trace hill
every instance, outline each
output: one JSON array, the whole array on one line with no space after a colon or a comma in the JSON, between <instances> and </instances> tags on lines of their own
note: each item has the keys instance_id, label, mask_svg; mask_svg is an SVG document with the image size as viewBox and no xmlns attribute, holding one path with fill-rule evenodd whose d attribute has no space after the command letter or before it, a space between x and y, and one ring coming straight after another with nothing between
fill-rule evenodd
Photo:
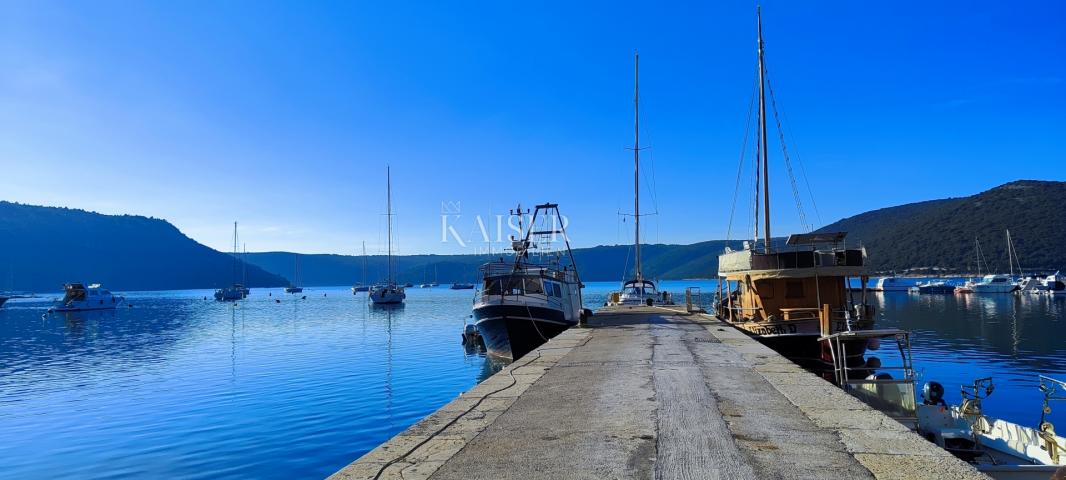
<instances>
[{"instance_id":1,"label":"hill","mask_svg":"<svg viewBox=\"0 0 1066 480\"><path fill-rule=\"evenodd\" d=\"M708 241L689 245L650 244L641 246L644 275L659 279L713 278L717 270L717 257L727 243L723 241ZM416 284L433 281L435 276L440 283L477 282L477 267L493 259L488 255L411 255L394 257L397 282ZM347 285L363 281L363 257L357 256L314 254L300 254L301 283L308 286ZM583 281L620 281L626 271L633 271L632 247L628 245L617 245L575 249L573 253ZM247 262L291 278L295 270L294 254L287 252L248 253ZM366 256L367 282L377 282L386 275L386 257L379 255ZM730 242L734 248L739 248L739 242Z\"/></svg>"},{"instance_id":2,"label":"hill","mask_svg":"<svg viewBox=\"0 0 1066 480\"><path fill-rule=\"evenodd\" d=\"M1008 271L1005 230L1009 229L1023 268L1029 270L1066 270L1066 212L1061 208L1066 195L1066 182L1022 180L1009 183L969 197L928 201L875 210L844 219L824 227L818 231L848 231L848 242L860 242L868 249L871 266L876 270L886 271L920 267L941 267L963 272L975 271L975 238L979 241L985 259L995 270Z\"/></svg>"},{"instance_id":3,"label":"hill","mask_svg":"<svg viewBox=\"0 0 1066 480\"><path fill-rule=\"evenodd\" d=\"M233 264L231 255L219 252L192 240L166 221L142 216L120 215L106 215L74 209L23 205L0 201L0 289L53 292L61 290L64 283L76 281L98 283L115 290L145 290L215 288L232 283ZM252 287L285 285L287 281L281 277L251 265L246 269L247 281Z\"/></svg>"}]
</instances>

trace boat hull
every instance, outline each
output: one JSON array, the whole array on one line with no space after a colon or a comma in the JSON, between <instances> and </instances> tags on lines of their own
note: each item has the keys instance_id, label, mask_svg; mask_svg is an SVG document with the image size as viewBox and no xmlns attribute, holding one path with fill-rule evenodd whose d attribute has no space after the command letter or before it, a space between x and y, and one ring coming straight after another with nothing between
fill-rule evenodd
<instances>
[{"instance_id":1,"label":"boat hull","mask_svg":"<svg viewBox=\"0 0 1066 480\"><path fill-rule=\"evenodd\" d=\"M832 372L832 355L826 343L819 340L821 334L817 319L801 321L767 322L743 322L731 323L734 327L746 333L783 356L803 367L818 372ZM865 356L867 344L864 339L862 342L845 342L845 348L848 356L847 365L851 367L859 367L866 363ZM846 324L839 320L834 331L846 331Z\"/></svg>"},{"instance_id":2,"label":"boat hull","mask_svg":"<svg viewBox=\"0 0 1066 480\"><path fill-rule=\"evenodd\" d=\"M301 293L303 292L303 288L301 287L287 287L284 289L285 293Z\"/></svg>"},{"instance_id":3,"label":"boat hull","mask_svg":"<svg viewBox=\"0 0 1066 480\"><path fill-rule=\"evenodd\" d=\"M386 288L376 289L369 292L370 300L376 305L392 305L402 303L406 297L405 292L399 288L393 287L391 288Z\"/></svg>"},{"instance_id":4,"label":"boat hull","mask_svg":"<svg viewBox=\"0 0 1066 480\"><path fill-rule=\"evenodd\" d=\"M489 354L511 360L520 358L572 326L576 325L577 321L567 320L563 311L539 306L513 305L482 305L474 309L475 324L483 339Z\"/></svg>"}]
</instances>

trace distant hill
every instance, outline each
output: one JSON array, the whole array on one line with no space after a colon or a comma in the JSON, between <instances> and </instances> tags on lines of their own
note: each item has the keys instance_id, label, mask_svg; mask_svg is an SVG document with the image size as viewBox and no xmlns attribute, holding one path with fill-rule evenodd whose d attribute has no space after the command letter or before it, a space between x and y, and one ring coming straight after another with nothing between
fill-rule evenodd
<instances>
[{"instance_id":1,"label":"distant hill","mask_svg":"<svg viewBox=\"0 0 1066 480\"><path fill-rule=\"evenodd\" d=\"M42 291L49 292L60 291L65 282L101 283L106 287L116 290L142 290L214 288L232 283L232 256L212 249L189 238L168 222L159 219L127 215L114 216L66 208L32 206L0 201L0 290ZM246 270L248 284L253 287L286 285L287 281L281 277L250 265Z\"/></svg>"},{"instance_id":2,"label":"distant hill","mask_svg":"<svg viewBox=\"0 0 1066 480\"><path fill-rule=\"evenodd\" d=\"M849 243L860 242L868 249L871 266L878 271L902 270L914 267L941 267L963 272L973 271L975 262L975 238L979 240L985 260L996 270L1007 271L1007 260L1005 230L1009 229L1023 268L1033 270L1066 270L1066 211L1062 208L1066 193L1066 182L1022 180L1009 183L969 197L928 201L875 210L844 219L824 227L818 231L847 231Z\"/></svg>"},{"instance_id":3,"label":"distant hill","mask_svg":"<svg viewBox=\"0 0 1066 480\"><path fill-rule=\"evenodd\" d=\"M232 257L195 242L166 221L138 216L112 216L65 208L41 207L0 202L0 290L57 291L65 281L99 282L115 290L214 288L231 283ZM1023 267L1029 270L1066 270L1066 214L1061 205L1066 196L1066 182L1015 181L969 197L926 201L876 210L853 216L823 227L820 231L848 231L848 245L862 244L867 248L872 268L879 271L899 271L914 267L941 267L969 273L974 267L974 237L979 238L985 257L994 269L1007 270L1005 229L1010 229ZM717 258L727 244L724 240L715 240L686 245L653 244L641 246L645 276L658 279L713 278L717 271ZM415 255L396 257L397 280L417 284L437 279L440 283L477 282L477 267L491 259L488 255ZM311 254L300 256L302 286L349 285L363 280L363 259L359 256ZM629 244L575 249L574 255L584 281L620 281L633 267L633 249ZM283 252L248 253L247 279L251 287L281 286L294 276L294 253ZM367 256L367 282L376 282L385 277L385 256ZM740 248L739 240L728 243L735 249Z\"/></svg>"},{"instance_id":4,"label":"distant hill","mask_svg":"<svg viewBox=\"0 0 1066 480\"><path fill-rule=\"evenodd\" d=\"M646 276L660 279L713 278L717 270L717 256L724 248L726 241L709 241L688 245L674 245L656 244L642 246L642 266ZM395 257L397 282L414 284L433 282L435 273L439 283L477 282L477 268L494 257L486 255L411 255ZM347 285L363 281L363 258L359 256L313 254L300 254L301 283L306 286ZM626 271L632 272L633 266L632 245L617 245L575 249L574 256L584 281L621 281ZM268 252L264 253L249 253L246 258L249 263L291 278L295 271L294 253L286 252ZM386 256L371 255L366 258L368 282L372 283L386 277ZM739 248L741 242L730 242L734 248Z\"/></svg>"}]
</instances>

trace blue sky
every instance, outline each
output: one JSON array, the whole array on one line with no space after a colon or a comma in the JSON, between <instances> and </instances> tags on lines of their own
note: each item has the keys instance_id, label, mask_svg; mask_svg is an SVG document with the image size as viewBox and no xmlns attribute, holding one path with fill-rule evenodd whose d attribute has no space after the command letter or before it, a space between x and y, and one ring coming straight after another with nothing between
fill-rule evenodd
<instances>
[{"instance_id":1,"label":"blue sky","mask_svg":"<svg viewBox=\"0 0 1066 480\"><path fill-rule=\"evenodd\" d=\"M617 213L632 207L632 54L641 53L642 141L646 183L647 240L679 244L725 237L755 68L754 3L481 2L25 2L0 4L0 199L166 218L195 240L228 250L232 221L239 220L248 250L354 253L364 239L372 253L383 249L384 170L392 165L398 252L472 252L478 245L441 242L441 202L458 202L463 216L450 223L479 243L474 214L491 218L517 203L560 202L576 246L623 243L632 235ZM817 216L800 179L810 222L820 225L877 207L973 193L1019 178L1066 180L1066 56L1066 4L1059 2L767 2L763 6L768 66L793 152L798 152L817 205ZM770 145L775 234L801 230L779 147ZM733 237L750 236L747 187L739 199Z\"/></svg>"}]
</instances>

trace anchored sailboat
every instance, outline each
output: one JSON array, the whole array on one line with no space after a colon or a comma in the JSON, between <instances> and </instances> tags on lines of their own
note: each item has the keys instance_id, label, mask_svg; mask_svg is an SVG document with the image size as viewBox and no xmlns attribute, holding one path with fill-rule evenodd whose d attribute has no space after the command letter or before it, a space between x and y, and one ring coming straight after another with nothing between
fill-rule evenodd
<instances>
[{"instance_id":1,"label":"anchored sailboat","mask_svg":"<svg viewBox=\"0 0 1066 480\"><path fill-rule=\"evenodd\" d=\"M392 222L391 199L391 173L387 166L387 236L388 254L387 258L388 268L388 276L384 285L377 285L371 288L369 292L370 300L375 304L401 304L406 297L404 287L396 284L394 277L392 254Z\"/></svg>"},{"instance_id":2,"label":"anchored sailboat","mask_svg":"<svg viewBox=\"0 0 1066 480\"><path fill-rule=\"evenodd\" d=\"M761 170L762 192L756 192L755 213L756 239L746 243L741 251L726 250L719 258L719 287L716 313L719 318L746 332L798 363L824 367L832 364L831 351L821 336L872 326L872 308L866 305L866 254L864 249L845 248L845 232L795 234L788 237L785 246L775 246L771 235L770 192L767 149L765 88L767 84L760 14L758 18L758 145L757 171ZM846 345L848 366L864 362L865 338ZM848 291L849 280L856 277L862 282L861 303L857 304ZM761 247L758 243L759 206L763 214L763 237Z\"/></svg>"},{"instance_id":3,"label":"anchored sailboat","mask_svg":"<svg viewBox=\"0 0 1066 480\"><path fill-rule=\"evenodd\" d=\"M641 216L640 211L639 187L640 167L639 124L639 55L635 53L634 61L634 207L635 239L634 243L635 257L635 268L633 277L623 282L621 291L610 293L607 304L612 305L639 305L672 304L669 292L660 292L653 280L645 278L643 274L641 260L640 221Z\"/></svg>"},{"instance_id":4,"label":"anchored sailboat","mask_svg":"<svg viewBox=\"0 0 1066 480\"><path fill-rule=\"evenodd\" d=\"M294 278L291 284L284 289L285 293L295 294L296 293L302 293L303 288L300 284L300 271L299 254L294 254Z\"/></svg>"},{"instance_id":5,"label":"anchored sailboat","mask_svg":"<svg viewBox=\"0 0 1066 480\"><path fill-rule=\"evenodd\" d=\"M214 294L215 299L219 301L231 301L244 299L248 294L248 290L243 284L237 283L237 279L238 263L244 264L239 259L237 229L237 222L234 222L234 228L233 247L232 260L233 264L232 273L233 284L231 286L217 289Z\"/></svg>"}]
</instances>

